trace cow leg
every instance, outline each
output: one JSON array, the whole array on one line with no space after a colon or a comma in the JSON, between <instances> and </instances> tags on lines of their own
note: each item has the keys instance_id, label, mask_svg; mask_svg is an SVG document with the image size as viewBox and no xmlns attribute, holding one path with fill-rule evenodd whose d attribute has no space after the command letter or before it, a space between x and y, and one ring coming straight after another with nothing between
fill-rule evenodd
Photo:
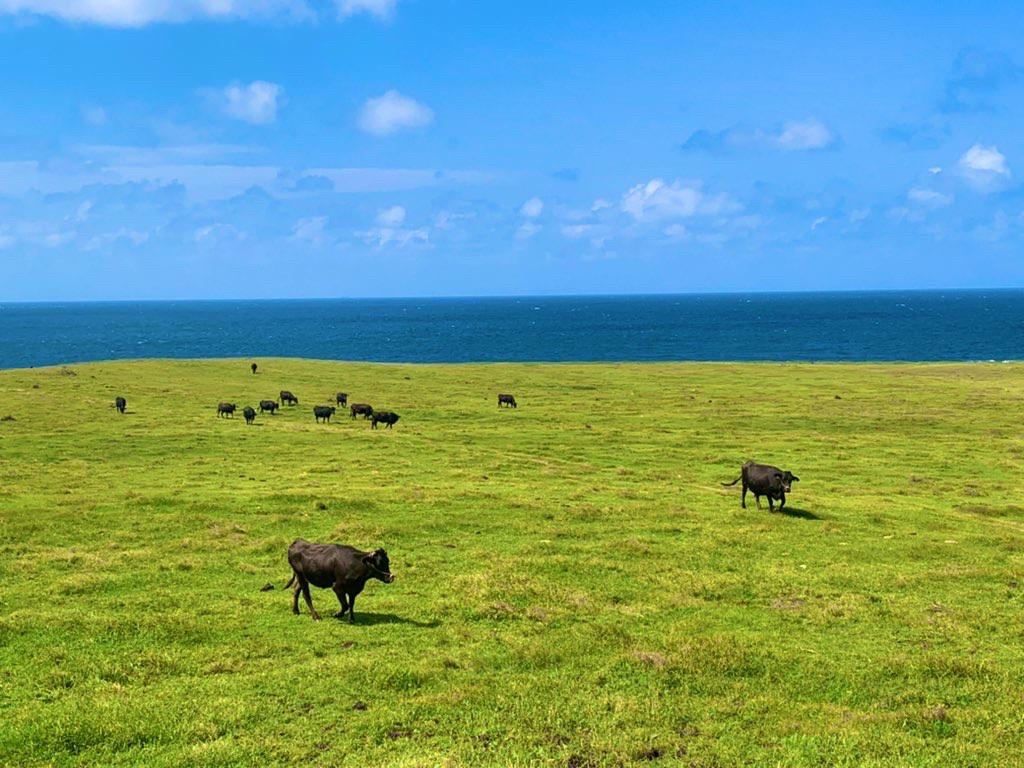
<instances>
[{"instance_id":1,"label":"cow leg","mask_svg":"<svg viewBox=\"0 0 1024 768\"><path fill-rule=\"evenodd\" d=\"M745 481L742 485L741 500L741 508L746 509L745 498L748 491L748 487Z\"/></svg>"},{"instance_id":2,"label":"cow leg","mask_svg":"<svg viewBox=\"0 0 1024 768\"><path fill-rule=\"evenodd\" d=\"M770 512L774 512L774 508L773 497L770 493L767 496L769 508Z\"/></svg>"},{"instance_id":3,"label":"cow leg","mask_svg":"<svg viewBox=\"0 0 1024 768\"><path fill-rule=\"evenodd\" d=\"M339 611L334 614L334 618L340 619L344 617L349 607L347 603L347 597L345 592L341 587L335 586L334 589L341 607Z\"/></svg>"},{"instance_id":4,"label":"cow leg","mask_svg":"<svg viewBox=\"0 0 1024 768\"><path fill-rule=\"evenodd\" d=\"M303 581L301 587L304 599L310 610L313 620L318 621L322 618L318 614L313 605L311 598L308 582Z\"/></svg>"},{"instance_id":5,"label":"cow leg","mask_svg":"<svg viewBox=\"0 0 1024 768\"><path fill-rule=\"evenodd\" d=\"M349 623L352 624L354 623L354 605L356 594L349 594L348 597L349 601L349 605L348 609L349 613Z\"/></svg>"},{"instance_id":6,"label":"cow leg","mask_svg":"<svg viewBox=\"0 0 1024 768\"><path fill-rule=\"evenodd\" d=\"M786 501L785 493L780 494L780 502L779 509L781 510L784 508Z\"/></svg>"},{"instance_id":7,"label":"cow leg","mask_svg":"<svg viewBox=\"0 0 1024 768\"><path fill-rule=\"evenodd\" d=\"M299 616L300 612L298 604L299 595L301 591L301 580L297 575L294 577L295 581L293 591L293 613Z\"/></svg>"},{"instance_id":8,"label":"cow leg","mask_svg":"<svg viewBox=\"0 0 1024 768\"><path fill-rule=\"evenodd\" d=\"M755 500L757 509L760 510L761 508L760 499L760 495L756 493L755 494Z\"/></svg>"}]
</instances>

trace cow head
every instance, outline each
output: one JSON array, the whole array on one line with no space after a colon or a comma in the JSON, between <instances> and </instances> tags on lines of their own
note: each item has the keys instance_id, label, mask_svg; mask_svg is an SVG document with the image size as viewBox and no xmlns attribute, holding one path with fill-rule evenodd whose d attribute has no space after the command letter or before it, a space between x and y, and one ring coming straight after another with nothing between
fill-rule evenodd
<instances>
[{"instance_id":1,"label":"cow head","mask_svg":"<svg viewBox=\"0 0 1024 768\"><path fill-rule=\"evenodd\" d=\"M371 576L380 580L385 583L392 583L395 579L394 575L390 573L390 564L388 556L385 550L382 548L362 558L363 564L367 566L371 572Z\"/></svg>"},{"instance_id":2,"label":"cow head","mask_svg":"<svg viewBox=\"0 0 1024 768\"><path fill-rule=\"evenodd\" d=\"M787 493L791 491L791 486L792 482L799 481L799 478L794 475L791 471L786 471L777 476L782 484L783 490Z\"/></svg>"}]
</instances>

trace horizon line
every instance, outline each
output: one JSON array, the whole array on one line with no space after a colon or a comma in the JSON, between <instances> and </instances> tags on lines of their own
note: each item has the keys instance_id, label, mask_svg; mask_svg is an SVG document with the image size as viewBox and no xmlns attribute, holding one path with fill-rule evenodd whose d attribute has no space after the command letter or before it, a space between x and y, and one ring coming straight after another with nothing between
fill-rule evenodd
<instances>
[{"instance_id":1,"label":"horizon line","mask_svg":"<svg viewBox=\"0 0 1024 768\"><path fill-rule=\"evenodd\" d=\"M0 307L10 305L115 304L166 303L234 303L257 302L408 301L495 300L501 299L517 300L624 298L658 298L714 296L790 296L820 294L866 294L968 292L975 293L1024 291L1024 286L1004 286L998 287L870 288L846 288L744 291L726 290L664 292L547 294L526 293L522 294L478 294L374 296L294 297L198 298L160 298L66 299L0 300Z\"/></svg>"}]
</instances>

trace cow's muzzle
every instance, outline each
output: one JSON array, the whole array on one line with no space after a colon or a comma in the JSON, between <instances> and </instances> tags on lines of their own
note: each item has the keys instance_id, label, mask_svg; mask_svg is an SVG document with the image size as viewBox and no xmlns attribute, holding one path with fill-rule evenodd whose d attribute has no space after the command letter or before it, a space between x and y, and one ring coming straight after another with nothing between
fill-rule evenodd
<instances>
[{"instance_id":1,"label":"cow's muzzle","mask_svg":"<svg viewBox=\"0 0 1024 768\"><path fill-rule=\"evenodd\" d=\"M385 580L384 578L385 583L392 583L395 581L395 577L392 573L388 573L386 574L385 575Z\"/></svg>"}]
</instances>

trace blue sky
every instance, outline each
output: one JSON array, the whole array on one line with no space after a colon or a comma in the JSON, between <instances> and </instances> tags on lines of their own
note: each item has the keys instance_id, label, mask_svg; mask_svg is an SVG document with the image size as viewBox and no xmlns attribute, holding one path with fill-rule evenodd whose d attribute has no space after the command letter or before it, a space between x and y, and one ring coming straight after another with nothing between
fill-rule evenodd
<instances>
[{"instance_id":1,"label":"blue sky","mask_svg":"<svg viewBox=\"0 0 1024 768\"><path fill-rule=\"evenodd\" d=\"M1024 45L1019 4L947 2L700 2L504 3L461 0L0 0L0 300L467 295L1024 286Z\"/></svg>"}]
</instances>

